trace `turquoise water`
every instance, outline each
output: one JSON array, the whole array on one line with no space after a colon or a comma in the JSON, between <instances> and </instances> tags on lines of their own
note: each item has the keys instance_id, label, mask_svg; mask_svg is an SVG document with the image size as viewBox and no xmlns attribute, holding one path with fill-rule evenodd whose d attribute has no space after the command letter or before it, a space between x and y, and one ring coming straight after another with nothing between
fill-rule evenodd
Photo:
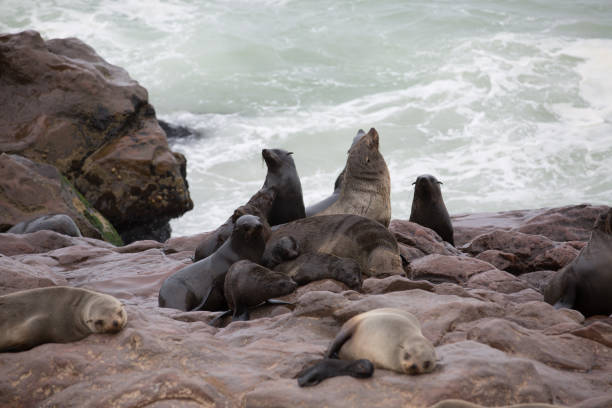
<instances>
[{"instance_id":1,"label":"turquoise water","mask_svg":"<svg viewBox=\"0 0 612 408\"><path fill-rule=\"evenodd\" d=\"M612 205L612 1L422 1L390 0L334 1L301 0L199 1L176 0L166 1L50 1L0 0L0 32L36 29L46 38L77 36L110 62L123 67L147 89L160 118L197 129L203 137L173 143L173 148L188 157L188 177L195 209L172 223L175 237L213 229L260 188L266 173L260 154L261 148L278 147L293 151L307 205L328 195L345 160L348 147L357 129L377 128L391 176L393 218L409 218L414 178L427 172L441 179L445 201L450 213L558 206L586 202Z\"/></svg>"}]
</instances>

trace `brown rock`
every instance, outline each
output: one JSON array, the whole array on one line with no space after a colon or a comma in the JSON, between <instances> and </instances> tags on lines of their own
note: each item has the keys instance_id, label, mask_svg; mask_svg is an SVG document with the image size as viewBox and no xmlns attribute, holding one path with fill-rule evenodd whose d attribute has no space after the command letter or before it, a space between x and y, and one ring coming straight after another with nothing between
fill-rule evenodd
<instances>
[{"instance_id":1,"label":"brown rock","mask_svg":"<svg viewBox=\"0 0 612 408\"><path fill-rule=\"evenodd\" d=\"M433 291L434 285L425 280L414 281L400 276L394 275L382 279L370 278L363 281L362 290L364 293L375 294L380 294L398 291L404 291L414 289L420 289L428 291Z\"/></svg>"},{"instance_id":2,"label":"brown rock","mask_svg":"<svg viewBox=\"0 0 612 408\"><path fill-rule=\"evenodd\" d=\"M531 286L526 282L506 272L494 269L474 275L468 279L466 286L472 288L484 288L503 293L515 293L527 289Z\"/></svg>"},{"instance_id":3,"label":"brown rock","mask_svg":"<svg viewBox=\"0 0 612 408\"><path fill-rule=\"evenodd\" d=\"M395 219L390 222L389 229L393 234L400 245L400 251L403 244L406 248L401 252L408 261L430 254L455 255L459 255L462 253L448 243L442 240L437 233L430 229L409 221L399 220Z\"/></svg>"},{"instance_id":4,"label":"brown rock","mask_svg":"<svg viewBox=\"0 0 612 408\"><path fill-rule=\"evenodd\" d=\"M607 321L596 321L592 323L585 327L572 331L572 334L592 340L600 343L612 349L612 318L608 318Z\"/></svg>"},{"instance_id":5,"label":"brown rock","mask_svg":"<svg viewBox=\"0 0 612 408\"><path fill-rule=\"evenodd\" d=\"M434 254L436 255L430 255L411 261L407 269L407 276L412 280L423 279L436 283L443 282L464 283L473 275L486 271L497 269L492 265L483 261L465 256L451 256Z\"/></svg>"}]
</instances>

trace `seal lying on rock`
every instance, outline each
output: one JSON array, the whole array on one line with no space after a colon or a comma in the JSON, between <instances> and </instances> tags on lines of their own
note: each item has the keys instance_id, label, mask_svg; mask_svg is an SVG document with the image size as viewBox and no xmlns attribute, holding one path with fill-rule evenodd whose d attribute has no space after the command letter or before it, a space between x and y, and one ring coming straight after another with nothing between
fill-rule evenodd
<instances>
[{"instance_id":1,"label":"seal lying on rock","mask_svg":"<svg viewBox=\"0 0 612 408\"><path fill-rule=\"evenodd\" d=\"M294 153L279 149L262 149L262 155L268 168L268 172L264 183L263 188L273 188L278 192L268 216L268 221L271 227L305 217L305 212L301 184L292 155Z\"/></svg>"},{"instance_id":2,"label":"seal lying on rock","mask_svg":"<svg viewBox=\"0 0 612 408\"><path fill-rule=\"evenodd\" d=\"M211 311L226 310L227 306L224 296L223 287L226 274L232 264L243 259L259 262L265 247L266 240L270 233L269 228L258 217L251 215L244 215L236 221L230 238L216 251L208 257L182 269L167 278L163 283L159 292L159 306L178 309L185 311L196 310L207 310Z\"/></svg>"},{"instance_id":3,"label":"seal lying on rock","mask_svg":"<svg viewBox=\"0 0 612 408\"><path fill-rule=\"evenodd\" d=\"M82 237L81 232L76 224L70 216L63 214L50 214L41 216L25 221L18 223L5 232L7 233L20 234L31 233L43 230L51 230L66 235L76 237Z\"/></svg>"},{"instance_id":4,"label":"seal lying on rock","mask_svg":"<svg viewBox=\"0 0 612 408\"><path fill-rule=\"evenodd\" d=\"M316 216L298 220L283 225L274 230L266 245L266 249L262 258L262 264L274 269L279 260L274 254L279 252L277 247L281 244L284 237L290 236L296 241L300 254L313 253L324 253L334 255L341 258L349 258L357 261L363 274L369 277L382 277L392 275L400 275L404 273L397 242L389 230L376 221L358 215L340 214Z\"/></svg>"},{"instance_id":5,"label":"seal lying on rock","mask_svg":"<svg viewBox=\"0 0 612 408\"><path fill-rule=\"evenodd\" d=\"M293 292L298 286L291 278L284 274L272 271L262 266L247 260L242 260L233 264L229 269L226 275L224 283L224 292L225 298L229 307L233 312L233 321L240 320L249 320L249 314L248 309L259 305L272 298L286 295Z\"/></svg>"},{"instance_id":6,"label":"seal lying on rock","mask_svg":"<svg viewBox=\"0 0 612 408\"><path fill-rule=\"evenodd\" d=\"M127 324L127 314L121 302L112 296L85 289L70 287L47 287L16 292L0 297L0 352L27 350L43 343L64 343L76 341L84 338L93 333L117 333Z\"/></svg>"},{"instance_id":7,"label":"seal lying on rock","mask_svg":"<svg viewBox=\"0 0 612 408\"><path fill-rule=\"evenodd\" d=\"M377 367L413 375L426 373L432 371L436 365L436 352L431 342L422 335L418 320L410 313L400 309L386 308L372 310L355 316L345 323L325 354L325 358L332 358L337 354L342 360L368 359Z\"/></svg>"},{"instance_id":8,"label":"seal lying on rock","mask_svg":"<svg viewBox=\"0 0 612 408\"><path fill-rule=\"evenodd\" d=\"M278 265L273 270L280 272L289 277L299 285L305 285L310 282L325 279L334 279L343 283L353 290L359 290L362 284L361 269L359 265L355 260L347 258L341 258L333 255L322 253L307 253L299 256L295 259Z\"/></svg>"},{"instance_id":9,"label":"seal lying on rock","mask_svg":"<svg viewBox=\"0 0 612 408\"><path fill-rule=\"evenodd\" d=\"M414 183L415 189L409 221L431 229L437 233L443 240L448 242L454 246L453 229L450 218L442 197L440 186L441 182L437 180L433 175L420 175Z\"/></svg>"},{"instance_id":10,"label":"seal lying on rock","mask_svg":"<svg viewBox=\"0 0 612 408\"><path fill-rule=\"evenodd\" d=\"M545 301L559 308L563 307L577 310L587 317L594 315L612 315L612 209L609 209L606 213L602 214L596 222L589 241L574 260L555 274L543 291Z\"/></svg>"},{"instance_id":11,"label":"seal lying on rock","mask_svg":"<svg viewBox=\"0 0 612 408\"><path fill-rule=\"evenodd\" d=\"M334 186L334 190L332 194L328 197L324 199L319 202L307 207L305 211L307 217L314 215L324 210L336 202L340 194L341 189L343 182L344 176L346 169L346 165L335 180ZM355 136L351 145L351 149L365 134L365 133L361 128Z\"/></svg>"},{"instance_id":12,"label":"seal lying on rock","mask_svg":"<svg viewBox=\"0 0 612 408\"><path fill-rule=\"evenodd\" d=\"M339 376L348 375L357 378L367 378L371 377L374 371L374 366L369 360L363 359L352 361L348 361L328 358L319 361L303 370L297 375L298 379L298 384L300 387L313 386L328 378Z\"/></svg>"},{"instance_id":13,"label":"seal lying on rock","mask_svg":"<svg viewBox=\"0 0 612 408\"><path fill-rule=\"evenodd\" d=\"M385 161L379 150L379 135L373 127L369 132L360 138L355 145L350 148L340 192L338 198L331 206L313 215L346 214L360 215L377 221L386 227L389 226L391 215L390 190L390 175Z\"/></svg>"}]
</instances>

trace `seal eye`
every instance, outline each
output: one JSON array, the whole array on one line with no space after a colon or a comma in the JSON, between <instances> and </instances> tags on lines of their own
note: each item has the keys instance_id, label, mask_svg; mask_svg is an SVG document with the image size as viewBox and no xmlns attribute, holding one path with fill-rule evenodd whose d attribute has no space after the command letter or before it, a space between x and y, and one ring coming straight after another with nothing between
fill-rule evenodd
<instances>
[{"instance_id":1,"label":"seal eye","mask_svg":"<svg viewBox=\"0 0 612 408\"><path fill-rule=\"evenodd\" d=\"M428 370L431 366L431 362L429 361L425 361L424 365L424 369Z\"/></svg>"},{"instance_id":2,"label":"seal eye","mask_svg":"<svg viewBox=\"0 0 612 408\"><path fill-rule=\"evenodd\" d=\"M410 360L411 356L410 353L405 353L404 356L404 360Z\"/></svg>"}]
</instances>

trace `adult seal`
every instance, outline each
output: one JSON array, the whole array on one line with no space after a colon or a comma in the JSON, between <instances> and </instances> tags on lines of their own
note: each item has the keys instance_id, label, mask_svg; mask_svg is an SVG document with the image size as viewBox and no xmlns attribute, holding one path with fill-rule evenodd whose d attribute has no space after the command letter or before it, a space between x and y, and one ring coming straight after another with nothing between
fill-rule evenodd
<instances>
[{"instance_id":1,"label":"adult seal","mask_svg":"<svg viewBox=\"0 0 612 408\"><path fill-rule=\"evenodd\" d=\"M595 224L589 241L574 260L555 274L543 291L545 301L559 308L563 307L578 310L586 317L597 315L612 315L612 208L605 213L600 215Z\"/></svg>"},{"instance_id":2,"label":"adult seal","mask_svg":"<svg viewBox=\"0 0 612 408\"><path fill-rule=\"evenodd\" d=\"M292 157L293 153L280 149L262 149L262 155L267 165L268 171L264 183L263 188L272 188L276 190L277 194L267 219L271 227L305 217L305 211L301 184L294 161Z\"/></svg>"},{"instance_id":3,"label":"adult seal","mask_svg":"<svg viewBox=\"0 0 612 408\"><path fill-rule=\"evenodd\" d=\"M358 262L349 258L341 258L330 254L322 253L305 253L292 260L277 265L274 270L280 272L289 277L298 285L305 285L313 281L325 279L333 279L343 283L352 290L359 290L362 285L361 269Z\"/></svg>"},{"instance_id":4,"label":"adult seal","mask_svg":"<svg viewBox=\"0 0 612 408\"><path fill-rule=\"evenodd\" d=\"M385 161L379 150L379 135L373 127L368 133L363 136L350 149L338 198L331 206L313 215L347 214L360 215L375 220L388 228L391 216L390 191L390 175Z\"/></svg>"},{"instance_id":5,"label":"adult seal","mask_svg":"<svg viewBox=\"0 0 612 408\"><path fill-rule=\"evenodd\" d=\"M403 274L402 263L397 242L391 232L381 224L368 218L356 215L344 214L337 214L311 217L294 221L283 225L274 230L266 245L266 249L262 258L262 264L273 269L280 261L277 256L279 243L287 242L285 237L290 236L297 244L300 254L315 253L322 253L355 260L359 265L362 274L368 277L380 277Z\"/></svg>"},{"instance_id":6,"label":"adult seal","mask_svg":"<svg viewBox=\"0 0 612 408\"><path fill-rule=\"evenodd\" d=\"M25 221L18 223L5 232L7 233L20 234L32 233L37 231L46 230L51 230L66 235L76 237L82 237L81 233L78 227L74 221L70 216L63 214L50 214L41 216Z\"/></svg>"},{"instance_id":7,"label":"adult seal","mask_svg":"<svg viewBox=\"0 0 612 408\"><path fill-rule=\"evenodd\" d=\"M415 189L409 221L431 229L437 233L443 240L448 242L454 246L453 227L447 210L442 197L440 186L441 182L437 180L434 176L426 174L418 177L414 183Z\"/></svg>"},{"instance_id":8,"label":"adult seal","mask_svg":"<svg viewBox=\"0 0 612 408\"><path fill-rule=\"evenodd\" d=\"M70 287L47 287L16 292L0 297L0 352L17 351L27 350L43 343L64 343L76 341L84 338L93 333L115 333L121 330L127 323L127 314L121 302L112 296L85 289Z\"/></svg>"},{"instance_id":9,"label":"adult seal","mask_svg":"<svg viewBox=\"0 0 612 408\"><path fill-rule=\"evenodd\" d=\"M369 360L363 359L352 361L347 361L327 358L317 362L301 371L297 376L298 380L298 385L301 387L313 386L318 384L325 379L337 376L351 376L357 378L367 378L371 377L374 371L374 366Z\"/></svg>"},{"instance_id":10,"label":"adult seal","mask_svg":"<svg viewBox=\"0 0 612 408\"><path fill-rule=\"evenodd\" d=\"M259 262L265 247L266 240L270 233L269 227L256 216L250 215L244 215L236 221L230 238L216 251L210 256L180 270L166 279L161 286L158 299L160 307L173 308L185 311L198 310L218 311L228 309L224 295L224 281L228 270L233 263L243 259Z\"/></svg>"},{"instance_id":11,"label":"adult seal","mask_svg":"<svg viewBox=\"0 0 612 408\"><path fill-rule=\"evenodd\" d=\"M430 372L436 367L436 352L431 342L422 335L418 320L410 313L401 309L389 308L381 308L372 310L355 316L345 323L325 354L325 358L332 358L337 354L340 359L347 360L366 359L372 362L376 367L413 375Z\"/></svg>"},{"instance_id":12,"label":"adult seal","mask_svg":"<svg viewBox=\"0 0 612 408\"><path fill-rule=\"evenodd\" d=\"M337 201L340 194L341 188L343 183L346 166L345 166L340 173L336 179L334 185L334 190L332 194L319 202L307 207L305 211L307 217L312 216L326 209ZM359 129L351 144L351 148L358 142L365 133L362 129Z\"/></svg>"}]
</instances>

